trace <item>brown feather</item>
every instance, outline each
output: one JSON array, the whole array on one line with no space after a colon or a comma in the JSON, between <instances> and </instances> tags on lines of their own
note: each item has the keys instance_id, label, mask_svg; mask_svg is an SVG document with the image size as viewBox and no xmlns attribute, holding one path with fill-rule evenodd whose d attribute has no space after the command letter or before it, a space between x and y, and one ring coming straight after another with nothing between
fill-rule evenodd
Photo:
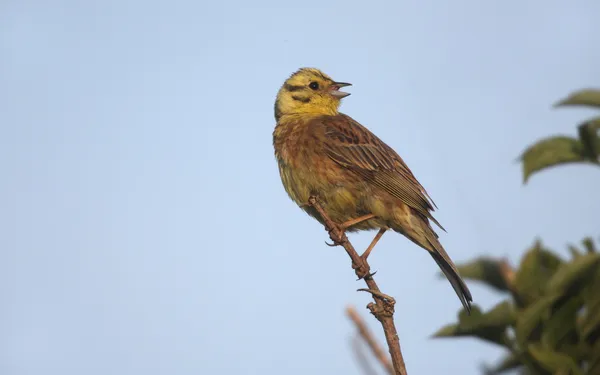
<instances>
[{"instance_id":1,"label":"brown feather","mask_svg":"<svg viewBox=\"0 0 600 375\"><path fill-rule=\"evenodd\" d=\"M355 172L368 181L373 183L399 199L425 216L445 231L441 225L431 214L435 205L423 187L418 181L399 155L371 132L348 116L343 114L339 114L335 116L324 116L313 121L322 121L327 139L325 146L328 156L338 164Z\"/></svg>"}]
</instances>

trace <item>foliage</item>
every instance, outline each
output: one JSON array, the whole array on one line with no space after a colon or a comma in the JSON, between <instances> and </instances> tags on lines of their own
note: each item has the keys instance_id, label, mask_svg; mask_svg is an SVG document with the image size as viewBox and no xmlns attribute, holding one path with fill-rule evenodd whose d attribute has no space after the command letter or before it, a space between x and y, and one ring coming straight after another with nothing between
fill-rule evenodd
<instances>
[{"instance_id":1,"label":"foliage","mask_svg":"<svg viewBox=\"0 0 600 375\"><path fill-rule=\"evenodd\" d=\"M442 327L433 337L450 337L471 336L506 348L507 353L495 366L483 368L486 375L503 374L513 370L528 375L600 375L600 255L591 238L584 238L581 247L569 246L570 259L563 259L538 240L525 252L516 270L504 260L481 257L457 267L464 278L478 281L509 297L485 313L475 305L469 317L463 310L459 313L458 322ZM527 149L521 157L525 182L534 173L546 168L566 163L585 162L599 165L600 145L600 117L586 122L579 126L579 138L555 137L542 140ZM555 106L580 105L600 108L600 90L581 90L558 102Z\"/></svg>"},{"instance_id":2,"label":"foliage","mask_svg":"<svg viewBox=\"0 0 600 375\"><path fill-rule=\"evenodd\" d=\"M578 126L578 138L566 136L554 136L543 139L528 147L520 156L522 164L524 184L534 173L555 166L572 163L586 163L600 166L600 137L598 133L600 129L600 116L584 122ZM600 90L587 89L578 91L555 104L555 107L572 106L585 106L600 109Z\"/></svg>"},{"instance_id":3,"label":"foliage","mask_svg":"<svg viewBox=\"0 0 600 375\"><path fill-rule=\"evenodd\" d=\"M481 282L510 297L484 313L475 305L470 317L463 311L459 312L458 322L441 328L433 337L449 337L470 336L507 348L507 355L494 367L486 369L487 374L499 374L518 368L525 374L537 375L554 374L600 374L600 255L590 239L586 238L583 246L584 250L572 246L572 259L564 260L537 241L523 256L517 269L511 269L504 260L481 259L459 266L459 270L464 277ZM474 269L485 270L475 274ZM498 282L499 274L504 283Z\"/></svg>"}]
</instances>

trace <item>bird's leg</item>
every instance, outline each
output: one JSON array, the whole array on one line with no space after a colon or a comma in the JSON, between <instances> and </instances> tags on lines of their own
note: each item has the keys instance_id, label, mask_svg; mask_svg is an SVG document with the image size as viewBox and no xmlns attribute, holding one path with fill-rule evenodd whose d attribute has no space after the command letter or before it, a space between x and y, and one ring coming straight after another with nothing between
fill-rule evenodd
<instances>
[{"instance_id":1,"label":"bird's leg","mask_svg":"<svg viewBox=\"0 0 600 375\"><path fill-rule=\"evenodd\" d=\"M370 219L374 218L376 216L373 214L368 214L345 222L339 225L339 226L341 230L345 230L350 227Z\"/></svg>"},{"instance_id":2,"label":"bird's leg","mask_svg":"<svg viewBox=\"0 0 600 375\"><path fill-rule=\"evenodd\" d=\"M373 239L367 248L360 257L360 264L353 263L353 268L357 271L357 275L359 275L359 280L365 277L374 275L376 272L370 273L369 268L367 261L367 259L373 250L376 245L385 233L389 228L383 226L378 232ZM341 245L345 238L345 232L341 225L337 225L336 228L332 228L329 232L330 233L330 237L333 241L332 244L325 242L327 245L332 247ZM363 221L371 218L375 215L365 215ZM355 219L354 221L359 219Z\"/></svg>"},{"instance_id":3,"label":"bird's leg","mask_svg":"<svg viewBox=\"0 0 600 375\"><path fill-rule=\"evenodd\" d=\"M360 264L353 263L353 267L359 277L359 280L364 278L373 276L377 272L370 273L370 268L368 264L367 259L370 254L376 245L383 235L388 229L387 227L382 227L371 242L368 247L360 257Z\"/></svg>"},{"instance_id":4,"label":"bird's leg","mask_svg":"<svg viewBox=\"0 0 600 375\"><path fill-rule=\"evenodd\" d=\"M379 231L374 238L370 244L361 256L361 257L365 262L376 245L383 235L388 229L387 227L382 227Z\"/></svg>"},{"instance_id":5,"label":"bird's leg","mask_svg":"<svg viewBox=\"0 0 600 375\"><path fill-rule=\"evenodd\" d=\"M368 214L345 222L341 224L338 224L338 227L341 232L345 232L345 230L352 226L373 218L376 217L374 214ZM325 243L329 246L334 247L339 245L339 243L334 242L330 244L330 243Z\"/></svg>"},{"instance_id":6,"label":"bird's leg","mask_svg":"<svg viewBox=\"0 0 600 375\"><path fill-rule=\"evenodd\" d=\"M376 217L374 214L368 214L345 222L341 224L337 224L337 229L343 233L345 233L345 230L352 226L373 218ZM338 246L341 244L335 241L332 243L325 242L328 246L333 247Z\"/></svg>"},{"instance_id":7,"label":"bird's leg","mask_svg":"<svg viewBox=\"0 0 600 375\"><path fill-rule=\"evenodd\" d=\"M343 245L353 260L352 266L360 280L361 279L372 276L370 272L370 268L365 258L360 257L349 243L345 231L348 227L355 224L375 217L375 215L370 214L350 221L340 225L331 220L323 209L319 204L315 196L310 196L307 204L314 207L321 216L324 222L326 230L327 230L334 245ZM383 233L378 234L379 239ZM375 245L376 241L374 242L371 247Z\"/></svg>"}]
</instances>

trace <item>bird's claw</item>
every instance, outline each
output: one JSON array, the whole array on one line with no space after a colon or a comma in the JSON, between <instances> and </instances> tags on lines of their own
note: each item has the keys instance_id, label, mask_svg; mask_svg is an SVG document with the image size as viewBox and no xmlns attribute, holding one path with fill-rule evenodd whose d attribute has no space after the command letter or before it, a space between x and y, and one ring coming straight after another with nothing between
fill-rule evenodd
<instances>
[{"instance_id":1,"label":"bird's claw","mask_svg":"<svg viewBox=\"0 0 600 375\"><path fill-rule=\"evenodd\" d=\"M328 230L329 236L332 242L330 243L325 242L328 246L333 247L343 245L347 240L347 239L344 232L339 230L338 228L335 228Z\"/></svg>"},{"instance_id":2,"label":"bird's claw","mask_svg":"<svg viewBox=\"0 0 600 375\"><path fill-rule=\"evenodd\" d=\"M372 272L370 272L363 276L359 276L357 280L355 281L360 281L361 279L370 278L376 274L378 272L376 271Z\"/></svg>"},{"instance_id":3,"label":"bird's claw","mask_svg":"<svg viewBox=\"0 0 600 375\"><path fill-rule=\"evenodd\" d=\"M334 242L333 243L329 243L326 241L325 240L325 244L330 247L334 247L339 246L339 244Z\"/></svg>"},{"instance_id":4,"label":"bird's claw","mask_svg":"<svg viewBox=\"0 0 600 375\"><path fill-rule=\"evenodd\" d=\"M379 291L374 290L370 289L362 288L361 289L357 289L357 291L362 291L370 293L375 296L392 305L394 305L396 301L395 300L394 298L390 296Z\"/></svg>"},{"instance_id":5,"label":"bird's claw","mask_svg":"<svg viewBox=\"0 0 600 375\"><path fill-rule=\"evenodd\" d=\"M370 272L370 268L368 264L365 260L361 258L361 264L357 264L353 262L352 267L355 271L355 272L358 277L357 281L358 280L373 276L376 272L372 273Z\"/></svg>"}]
</instances>

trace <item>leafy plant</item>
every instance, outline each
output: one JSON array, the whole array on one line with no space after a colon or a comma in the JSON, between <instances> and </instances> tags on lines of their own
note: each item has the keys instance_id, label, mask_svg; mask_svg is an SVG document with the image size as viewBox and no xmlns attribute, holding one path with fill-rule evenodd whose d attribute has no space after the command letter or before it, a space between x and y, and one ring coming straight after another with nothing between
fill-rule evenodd
<instances>
[{"instance_id":1,"label":"leafy plant","mask_svg":"<svg viewBox=\"0 0 600 375\"><path fill-rule=\"evenodd\" d=\"M480 258L458 267L463 277L481 282L510 297L484 313L475 305L470 317L461 310L457 322L441 328L433 337L451 337L470 336L507 348L507 353L497 365L486 369L487 374L499 374L518 368L521 373L533 375L560 374L600 374L600 255L589 237L583 241L583 249L571 246L573 253L571 260L564 260L537 241L523 256L518 267L514 269L503 260Z\"/></svg>"},{"instance_id":2,"label":"leafy plant","mask_svg":"<svg viewBox=\"0 0 600 375\"><path fill-rule=\"evenodd\" d=\"M457 267L464 278L479 281L509 297L485 313L475 305L470 317L461 311L456 323L445 326L435 333L434 337L451 337L470 336L501 346L508 351L496 365L483 369L487 375L494 375L516 370L525 375L600 375L600 254L591 238L584 238L581 247L569 246L571 259L563 259L538 240L525 252L517 268L511 267L507 261L485 257L481 257ZM581 162L600 165L600 117L585 122L578 127L579 138L559 136L544 139L529 147L521 156L524 182L533 174L541 170L566 163ZM555 106L572 106L579 105L600 108L600 90L581 90L558 102Z\"/></svg>"},{"instance_id":3,"label":"leafy plant","mask_svg":"<svg viewBox=\"0 0 600 375\"><path fill-rule=\"evenodd\" d=\"M578 138L566 136L554 136L543 139L528 147L520 156L522 164L524 184L535 173L548 168L564 164L575 163L586 163L600 166L600 137L598 133L600 129L600 116L584 122L578 126ZM600 90L587 89L575 92L554 105L555 107L572 106L585 106L600 109Z\"/></svg>"}]
</instances>

